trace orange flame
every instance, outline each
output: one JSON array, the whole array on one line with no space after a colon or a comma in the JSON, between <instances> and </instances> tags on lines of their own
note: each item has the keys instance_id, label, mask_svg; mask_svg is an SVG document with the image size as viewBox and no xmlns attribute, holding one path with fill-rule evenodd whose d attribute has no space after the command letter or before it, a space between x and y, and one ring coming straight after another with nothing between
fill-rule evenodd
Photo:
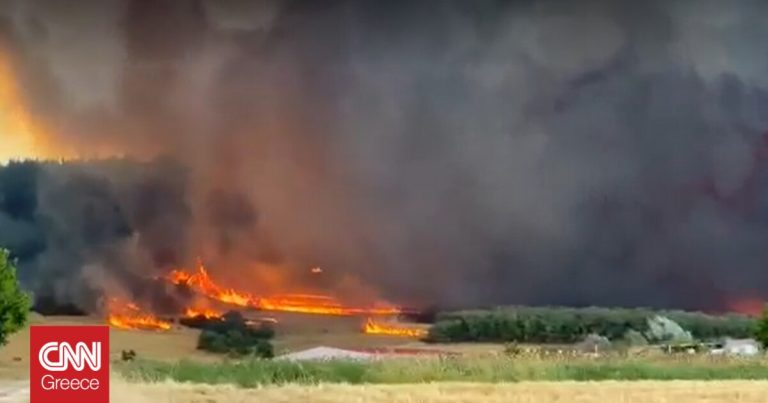
<instances>
[{"instance_id":1,"label":"orange flame","mask_svg":"<svg viewBox=\"0 0 768 403\"><path fill-rule=\"evenodd\" d=\"M221 314L213 310L205 308L204 309L186 308L184 315L187 317L192 318L196 317L201 316L205 317L207 319L220 318Z\"/></svg>"},{"instance_id":2,"label":"orange flame","mask_svg":"<svg viewBox=\"0 0 768 403\"><path fill-rule=\"evenodd\" d=\"M378 322L368 317L364 327L364 333L369 334L373 334L397 336L421 338L427 336L427 330L425 329L413 327L407 327L391 322Z\"/></svg>"},{"instance_id":3,"label":"orange flame","mask_svg":"<svg viewBox=\"0 0 768 403\"><path fill-rule=\"evenodd\" d=\"M165 331L171 329L171 324L168 322L160 320L150 314L127 315L109 314L108 323L112 326L117 328L129 330L152 330Z\"/></svg>"},{"instance_id":4,"label":"orange flame","mask_svg":"<svg viewBox=\"0 0 768 403\"><path fill-rule=\"evenodd\" d=\"M258 297L249 293L223 287L212 280L204 266L200 263L197 272L191 273L180 270L174 270L166 278L171 282L178 285L183 284L208 297L221 302L242 307L247 307L262 310L314 314L346 316L357 315L395 315L401 313L401 309L393 306L371 307L349 307L332 297L324 295L304 294L286 294L269 297Z\"/></svg>"},{"instance_id":5,"label":"orange flame","mask_svg":"<svg viewBox=\"0 0 768 403\"><path fill-rule=\"evenodd\" d=\"M254 298L250 294L237 292L233 289L226 289L213 282L204 266L200 264L196 273L188 273L181 270L174 270L167 276L168 280L177 285L184 284L211 298L225 303L242 307L248 307L253 305Z\"/></svg>"},{"instance_id":6,"label":"orange flame","mask_svg":"<svg viewBox=\"0 0 768 403\"><path fill-rule=\"evenodd\" d=\"M150 330L165 331L171 329L171 323L166 321L161 320L151 314L143 312L135 303L129 302L126 303L114 298L110 300L109 307L110 313L107 320L110 325L117 328L129 330Z\"/></svg>"},{"instance_id":7,"label":"orange flame","mask_svg":"<svg viewBox=\"0 0 768 403\"><path fill-rule=\"evenodd\" d=\"M0 143L0 163L13 159L37 158L56 159L71 156L70 153L54 149L48 141L49 139L42 127L28 110L9 56L0 50L0 135L2 139Z\"/></svg>"}]
</instances>

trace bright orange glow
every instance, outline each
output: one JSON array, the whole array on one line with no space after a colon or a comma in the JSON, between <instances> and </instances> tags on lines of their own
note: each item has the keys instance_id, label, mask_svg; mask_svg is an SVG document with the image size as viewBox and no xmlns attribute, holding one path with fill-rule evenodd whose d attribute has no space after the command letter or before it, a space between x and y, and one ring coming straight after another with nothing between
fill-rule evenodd
<instances>
[{"instance_id":1,"label":"bright orange glow","mask_svg":"<svg viewBox=\"0 0 768 403\"><path fill-rule=\"evenodd\" d=\"M166 321L161 320L151 314L143 312L137 305L131 302L126 303L114 298L110 300L109 307L110 312L107 320L110 325L117 328L129 330L148 330L165 331L171 329L171 323Z\"/></svg>"},{"instance_id":2,"label":"bright orange glow","mask_svg":"<svg viewBox=\"0 0 768 403\"><path fill-rule=\"evenodd\" d=\"M757 298L742 298L737 300L732 301L729 305L729 310L738 313L746 315L754 316L758 316L762 314L763 310L768 306L764 300Z\"/></svg>"},{"instance_id":3,"label":"bright orange glow","mask_svg":"<svg viewBox=\"0 0 768 403\"><path fill-rule=\"evenodd\" d=\"M232 289L226 289L213 282L204 266L200 264L196 273L190 273L180 270L174 270L167 276L168 280L175 284L184 284L201 293L206 296L224 303L244 307L252 306L254 298L250 295L245 293L240 293Z\"/></svg>"},{"instance_id":4,"label":"bright orange glow","mask_svg":"<svg viewBox=\"0 0 768 403\"><path fill-rule=\"evenodd\" d=\"M141 314L125 315L109 314L108 323L112 326L117 328L131 330L154 330L163 331L171 329L171 324L168 322L160 320L150 314Z\"/></svg>"},{"instance_id":5,"label":"bright orange glow","mask_svg":"<svg viewBox=\"0 0 768 403\"><path fill-rule=\"evenodd\" d=\"M15 75L8 55L0 52L0 164L13 159L60 159L71 156L64 152L56 152L47 141L48 137L38 121L34 119L27 109L24 98Z\"/></svg>"},{"instance_id":6,"label":"bright orange glow","mask_svg":"<svg viewBox=\"0 0 768 403\"><path fill-rule=\"evenodd\" d=\"M426 329L402 326L398 324L390 322L378 322L368 317L364 327L364 333L369 334L374 334L396 336L411 337L420 338L425 337L428 333Z\"/></svg>"},{"instance_id":7,"label":"bright orange glow","mask_svg":"<svg viewBox=\"0 0 768 403\"><path fill-rule=\"evenodd\" d=\"M348 316L353 315L395 315L401 313L401 309L397 307L386 305L379 307L350 307L343 304L338 300L330 296L310 294L285 294L268 297L258 297L246 292L223 287L212 280L204 266L200 264L196 272L188 272L181 270L174 270L167 276L168 280L175 284L184 284L196 291L208 297L221 302L241 307L248 307L261 310L328 315Z\"/></svg>"},{"instance_id":8,"label":"bright orange glow","mask_svg":"<svg viewBox=\"0 0 768 403\"><path fill-rule=\"evenodd\" d=\"M191 318L195 317L202 316L208 319L218 318L222 317L220 313L210 309L206 308L202 309L186 308L184 315Z\"/></svg>"}]
</instances>

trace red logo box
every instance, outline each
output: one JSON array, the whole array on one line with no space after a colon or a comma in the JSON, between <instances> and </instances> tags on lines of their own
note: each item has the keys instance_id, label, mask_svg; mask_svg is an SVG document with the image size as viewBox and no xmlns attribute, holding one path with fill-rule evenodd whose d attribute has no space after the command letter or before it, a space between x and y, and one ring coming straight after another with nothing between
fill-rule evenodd
<instances>
[{"instance_id":1,"label":"red logo box","mask_svg":"<svg viewBox=\"0 0 768 403\"><path fill-rule=\"evenodd\" d=\"M109 399L109 326L32 326L30 336L30 403L107 403Z\"/></svg>"}]
</instances>

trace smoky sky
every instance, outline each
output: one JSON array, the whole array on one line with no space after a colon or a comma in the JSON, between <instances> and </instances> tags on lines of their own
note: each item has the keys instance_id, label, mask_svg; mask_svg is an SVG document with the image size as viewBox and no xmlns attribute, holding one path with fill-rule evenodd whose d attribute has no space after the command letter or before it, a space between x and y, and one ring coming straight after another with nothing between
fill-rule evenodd
<instances>
[{"instance_id":1,"label":"smoky sky","mask_svg":"<svg viewBox=\"0 0 768 403\"><path fill-rule=\"evenodd\" d=\"M22 256L21 275L31 288L77 302L83 290L118 286L202 256L220 276L236 280L255 263L277 263L290 273L320 264L331 276L353 275L394 302L464 307L500 304L617 305L716 309L739 297L768 297L768 56L768 4L761 1L195 1L115 0L74 2L29 0L0 2L0 35L25 91L28 110L45 124L52 142L90 159L117 155L126 157L119 168L99 162L2 167L0 239Z\"/></svg>"}]
</instances>

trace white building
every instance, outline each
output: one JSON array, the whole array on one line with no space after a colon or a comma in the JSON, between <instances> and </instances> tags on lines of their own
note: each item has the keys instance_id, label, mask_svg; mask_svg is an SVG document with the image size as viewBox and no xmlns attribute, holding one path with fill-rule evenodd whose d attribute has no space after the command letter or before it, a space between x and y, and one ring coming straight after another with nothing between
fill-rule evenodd
<instances>
[{"instance_id":1,"label":"white building","mask_svg":"<svg viewBox=\"0 0 768 403\"><path fill-rule=\"evenodd\" d=\"M276 360L299 361L308 361L343 360L371 360L376 358L376 355L371 353L335 348L331 347L320 346L309 349L283 355L275 358Z\"/></svg>"},{"instance_id":2,"label":"white building","mask_svg":"<svg viewBox=\"0 0 768 403\"><path fill-rule=\"evenodd\" d=\"M755 339L725 339L721 348L716 348L711 351L712 354L719 354L743 356L754 356L760 353L760 345Z\"/></svg>"}]
</instances>

